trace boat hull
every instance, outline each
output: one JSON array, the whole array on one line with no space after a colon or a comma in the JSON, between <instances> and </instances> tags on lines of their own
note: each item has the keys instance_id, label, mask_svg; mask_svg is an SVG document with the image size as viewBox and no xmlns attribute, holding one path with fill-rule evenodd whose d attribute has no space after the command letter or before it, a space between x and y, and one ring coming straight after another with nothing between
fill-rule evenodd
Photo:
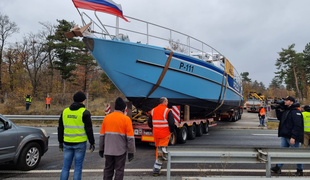
<instances>
[{"instance_id":1,"label":"boat hull","mask_svg":"<svg viewBox=\"0 0 310 180\"><path fill-rule=\"evenodd\" d=\"M170 55L171 51L164 48L136 43L110 40L94 38L84 38L83 40L100 66L111 80L122 93L126 96L128 100L132 101L133 105L145 111L149 111L157 105L160 97L167 97L169 101L169 106L176 105L191 105L191 116L200 117L207 115L222 103L222 105L217 111L225 111L234 108L239 107L243 104L242 99L242 90L240 85L234 79L229 76L221 69L211 64L190 56L183 54L174 52L171 59L167 71L164 75L162 81L158 83L159 78L162 74ZM159 84L155 91L150 94L155 84ZM226 77L227 79L227 87L226 84Z\"/></svg>"}]
</instances>

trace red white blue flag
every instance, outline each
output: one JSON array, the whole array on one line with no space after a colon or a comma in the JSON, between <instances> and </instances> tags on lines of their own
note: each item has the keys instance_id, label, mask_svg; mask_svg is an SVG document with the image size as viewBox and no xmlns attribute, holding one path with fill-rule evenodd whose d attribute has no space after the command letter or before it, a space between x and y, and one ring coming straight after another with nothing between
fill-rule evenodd
<instances>
[{"instance_id":1,"label":"red white blue flag","mask_svg":"<svg viewBox=\"0 0 310 180\"><path fill-rule=\"evenodd\" d=\"M76 8L80 8L97 11L108 13L119 17L124 19L124 20L128 22L128 21L123 15L122 8L120 4L117 4L111 0L72 0Z\"/></svg>"}]
</instances>

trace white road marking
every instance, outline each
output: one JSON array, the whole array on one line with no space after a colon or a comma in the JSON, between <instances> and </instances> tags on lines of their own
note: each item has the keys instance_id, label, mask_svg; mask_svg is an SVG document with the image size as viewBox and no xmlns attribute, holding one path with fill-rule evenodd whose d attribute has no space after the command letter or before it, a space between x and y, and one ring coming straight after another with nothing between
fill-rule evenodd
<instances>
[{"instance_id":1,"label":"white road marking","mask_svg":"<svg viewBox=\"0 0 310 180\"><path fill-rule=\"evenodd\" d=\"M251 135L258 136L278 136L278 134L253 134Z\"/></svg>"},{"instance_id":2,"label":"white road marking","mask_svg":"<svg viewBox=\"0 0 310 180\"><path fill-rule=\"evenodd\" d=\"M266 172L266 170L264 169L171 169L171 172ZM17 174L26 174L45 173L61 173L61 170L39 170L23 171L19 171L13 170L15 171L6 170L2 170L0 173L12 174L16 173ZM151 172L154 170L150 169L125 169L125 172ZM103 172L103 169L86 169L82 170L84 173L95 172ZM280 170L283 172L291 172L296 170ZM303 170L303 172L310 172L310 170ZM160 170L166 172L167 170L165 169ZM73 168L72 170L71 168L70 172L74 172Z\"/></svg>"}]
</instances>

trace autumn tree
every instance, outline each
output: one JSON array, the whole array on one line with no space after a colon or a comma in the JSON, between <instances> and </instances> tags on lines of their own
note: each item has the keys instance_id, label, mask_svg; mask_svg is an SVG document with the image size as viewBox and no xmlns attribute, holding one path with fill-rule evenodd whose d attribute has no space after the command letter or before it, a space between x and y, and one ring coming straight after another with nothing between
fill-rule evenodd
<instances>
[{"instance_id":1,"label":"autumn tree","mask_svg":"<svg viewBox=\"0 0 310 180\"><path fill-rule=\"evenodd\" d=\"M110 93L115 92L113 91L117 90L117 88L105 73L103 72L101 75L101 82L102 82L107 85L106 88L107 86L106 90Z\"/></svg>"},{"instance_id":2,"label":"autumn tree","mask_svg":"<svg viewBox=\"0 0 310 180\"><path fill-rule=\"evenodd\" d=\"M27 48L29 54L29 58L25 58L24 61L26 71L27 71L31 81L32 87L32 93L35 97L41 80L40 75L42 75L43 66L46 64L47 60L48 54L46 51L46 38L42 32L36 33L38 34L29 33L29 35L24 37L24 42Z\"/></svg>"},{"instance_id":3,"label":"autumn tree","mask_svg":"<svg viewBox=\"0 0 310 180\"><path fill-rule=\"evenodd\" d=\"M94 58L88 50L85 44L81 41L79 41L75 46L77 47L75 51L76 51L76 61L78 65L82 67L82 71L81 73L83 78L82 89L84 92L88 92L87 85L88 87L88 82L87 84L88 80L90 85L91 81L91 75L95 68L98 65Z\"/></svg>"},{"instance_id":4,"label":"autumn tree","mask_svg":"<svg viewBox=\"0 0 310 180\"><path fill-rule=\"evenodd\" d=\"M3 52L4 48L7 38L11 36L12 34L20 32L19 31L19 29L15 22L10 21L9 17L6 15L2 15L0 12L0 91L2 91L2 70L3 56Z\"/></svg>"},{"instance_id":5,"label":"autumn tree","mask_svg":"<svg viewBox=\"0 0 310 180\"><path fill-rule=\"evenodd\" d=\"M278 78L280 77L275 76L272 80L270 84L269 83L268 93L269 91L269 96L272 96L274 98L276 97L281 98L286 97L288 94L286 89L282 84L280 79Z\"/></svg>"},{"instance_id":6,"label":"autumn tree","mask_svg":"<svg viewBox=\"0 0 310 180\"><path fill-rule=\"evenodd\" d=\"M23 76L24 72L24 66L22 60L21 60L18 47L19 47L17 43L14 43L16 44L10 46L3 54L3 59L4 63L6 66L7 71L4 71L4 73L8 75L8 80L6 84L7 84L10 92L14 92L16 87L21 84L21 80L20 77Z\"/></svg>"}]
</instances>

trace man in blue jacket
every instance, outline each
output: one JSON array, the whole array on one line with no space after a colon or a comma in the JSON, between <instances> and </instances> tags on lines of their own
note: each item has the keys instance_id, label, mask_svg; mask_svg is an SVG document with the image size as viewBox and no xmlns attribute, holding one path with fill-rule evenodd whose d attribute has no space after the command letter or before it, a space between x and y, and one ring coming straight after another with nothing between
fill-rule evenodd
<instances>
[{"instance_id":1,"label":"man in blue jacket","mask_svg":"<svg viewBox=\"0 0 310 180\"><path fill-rule=\"evenodd\" d=\"M296 102L294 98L290 96L287 96L284 100L284 102L280 103L276 108L277 119L280 120L279 126L278 129L278 137L281 137L281 147L285 147L287 148L289 147L298 148L300 143L303 143L304 134L304 130L303 117L299 109L297 108L300 106L299 102ZM301 164L297 164L297 172L293 175L296 176L303 176L303 165ZM283 166L283 164L277 164L276 166L271 168L271 172L272 171L278 174L281 173L281 169Z\"/></svg>"}]
</instances>

